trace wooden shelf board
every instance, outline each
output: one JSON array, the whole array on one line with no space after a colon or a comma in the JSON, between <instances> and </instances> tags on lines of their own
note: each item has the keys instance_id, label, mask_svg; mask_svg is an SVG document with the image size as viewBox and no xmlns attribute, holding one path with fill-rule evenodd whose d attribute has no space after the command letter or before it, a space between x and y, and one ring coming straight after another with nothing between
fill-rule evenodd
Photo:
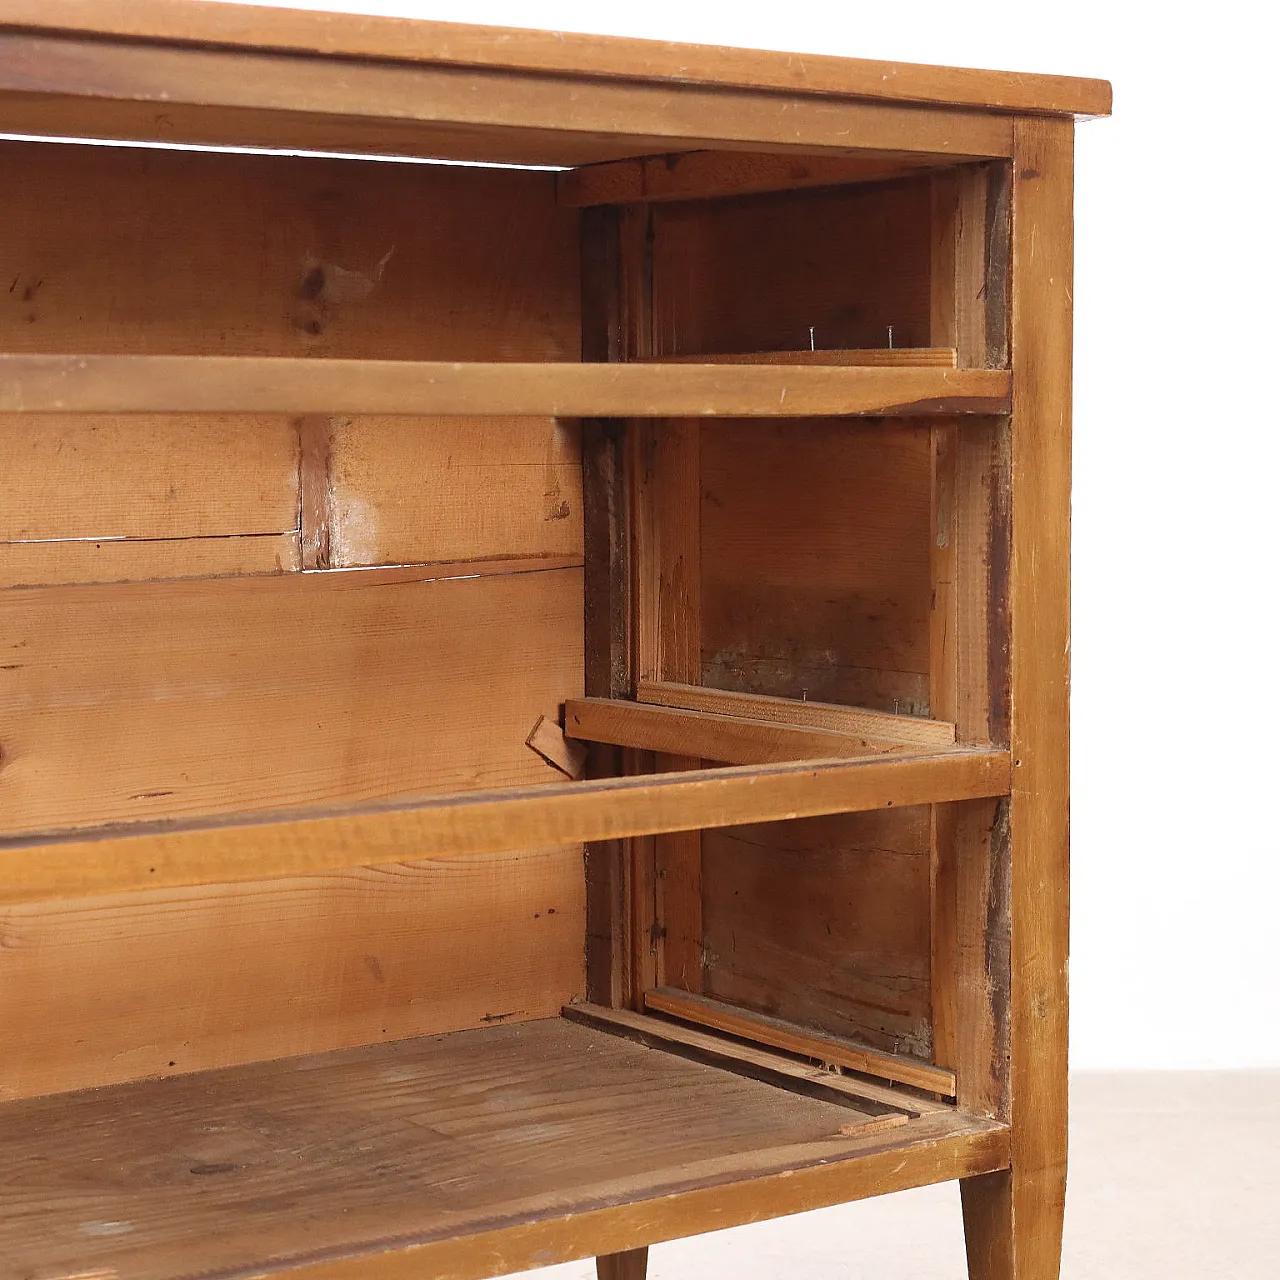
<instances>
[{"instance_id":1,"label":"wooden shelf board","mask_svg":"<svg viewBox=\"0 0 1280 1280\"><path fill-rule=\"evenodd\" d=\"M1008 1142L1004 1126L949 1109L886 1123L857 1105L816 1099L561 1019L554 1018L0 1105L0 1277L91 1275L166 1280L198 1274L205 1280L286 1274L299 1280L402 1280L427 1275L465 1280L650 1244L696 1231L711 1216L719 1227L1007 1166Z\"/></svg>"},{"instance_id":2,"label":"wooden shelf board","mask_svg":"<svg viewBox=\"0 0 1280 1280\"><path fill-rule=\"evenodd\" d=\"M760 366L636 363L448 363L247 357L0 355L0 412L60 413L225 413L548 416L571 417L776 417L1004 413L1010 405L1011 377L1008 371L936 367Z\"/></svg>"},{"instance_id":3,"label":"wooden shelf board","mask_svg":"<svg viewBox=\"0 0 1280 1280\"><path fill-rule=\"evenodd\" d=\"M265 879L416 859L474 855L845 812L983 798L1009 794L1011 768L1008 752L952 748L847 760L825 760L743 766L581 782L570 782L379 803L354 812L349 808L278 812L204 822L142 824L0 839L0 903L174 886Z\"/></svg>"},{"instance_id":4,"label":"wooden shelf board","mask_svg":"<svg viewBox=\"0 0 1280 1280\"><path fill-rule=\"evenodd\" d=\"M645 1009L783 1051L949 1097L955 1097L956 1079L954 1071L899 1054L890 1054L852 1040L807 1029L785 1021L697 994L666 988L645 992Z\"/></svg>"}]
</instances>

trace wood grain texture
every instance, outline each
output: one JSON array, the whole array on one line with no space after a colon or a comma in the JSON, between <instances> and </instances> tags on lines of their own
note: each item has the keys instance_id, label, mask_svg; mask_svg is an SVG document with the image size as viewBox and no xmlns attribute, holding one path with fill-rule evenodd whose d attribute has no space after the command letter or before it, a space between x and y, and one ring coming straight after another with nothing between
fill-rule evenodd
<instances>
[{"instance_id":1,"label":"wood grain texture","mask_svg":"<svg viewBox=\"0 0 1280 1280\"><path fill-rule=\"evenodd\" d=\"M504 1022L548 1017L583 992L582 945L584 914L581 849L531 849L505 856L405 863L252 886L213 886L4 907L0 912L0 1021L5 1029L6 1052L0 1060L0 1099L11 1099Z\"/></svg>"},{"instance_id":2,"label":"wood grain texture","mask_svg":"<svg viewBox=\"0 0 1280 1280\"><path fill-rule=\"evenodd\" d=\"M955 1076L951 1071L929 1066L899 1055L886 1054L848 1040L819 1035L794 1024L697 995L662 988L645 993L646 1009L801 1056L948 1096L955 1096Z\"/></svg>"},{"instance_id":3,"label":"wood grain texture","mask_svg":"<svg viewBox=\"0 0 1280 1280\"><path fill-rule=\"evenodd\" d=\"M1010 888L1010 1046L1007 1111L1012 1126L1013 1166L1010 1174L965 1185L963 1189L970 1274L977 1280L1053 1280L1059 1270L1066 1182L1069 877L1069 611L1072 223L1072 130L1070 124L1031 120L1019 123L1013 190L1012 353L1017 371L1012 432L1011 685L1011 741L1015 766L1008 816L1012 847Z\"/></svg>"},{"instance_id":4,"label":"wood grain texture","mask_svg":"<svg viewBox=\"0 0 1280 1280\"><path fill-rule=\"evenodd\" d=\"M1110 109L1110 85L1098 80L791 54L567 33L242 6L228 12L186 0L53 0L10 0L2 19L5 27L259 49L280 49L297 53L547 72L575 72L592 77L618 76L671 82L737 85L802 92L1080 114L1107 114Z\"/></svg>"},{"instance_id":5,"label":"wood grain texture","mask_svg":"<svg viewBox=\"0 0 1280 1280\"><path fill-rule=\"evenodd\" d=\"M138 582L162 578L202 578L215 576L293 573L302 567L299 538L295 532L272 535L223 536L159 540L65 541L0 544L0 588L83 583Z\"/></svg>"},{"instance_id":6,"label":"wood grain texture","mask_svg":"<svg viewBox=\"0 0 1280 1280\"><path fill-rule=\"evenodd\" d=\"M732 764L771 763L789 760L839 758L884 754L907 749L903 744L888 742L863 735L773 722L610 699L572 699L565 705L566 731L570 737L657 752L681 758L703 759Z\"/></svg>"},{"instance_id":7,"label":"wood grain texture","mask_svg":"<svg viewBox=\"0 0 1280 1280\"><path fill-rule=\"evenodd\" d=\"M332 567L535 557L582 557L581 437L576 422L530 419L476 418L365 418L345 419L332 431L329 499Z\"/></svg>"},{"instance_id":8,"label":"wood grain texture","mask_svg":"<svg viewBox=\"0 0 1280 1280\"><path fill-rule=\"evenodd\" d=\"M270 53L0 32L0 95L20 94L25 126L39 133L100 136L101 113L120 117L117 104L146 103L153 112L139 122L147 138L156 137L156 112L164 115L162 135L169 142L196 142L202 132L236 142L235 125L248 128L257 145L277 146L299 115L367 125L360 134L375 153L384 130L395 135L403 151L406 131L416 133L412 155L563 165L682 150L832 149L922 152L938 158L1009 155L1012 121L995 113L804 96L780 101L777 93L686 85L673 94L669 86L552 74L517 75L486 69L303 58Z\"/></svg>"},{"instance_id":9,"label":"wood grain texture","mask_svg":"<svg viewBox=\"0 0 1280 1280\"><path fill-rule=\"evenodd\" d=\"M641 1248L620 1253L601 1256L596 1259L597 1280L645 1280L648 1272L648 1248Z\"/></svg>"},{"instance_id":10,"label":"wood grain texture","mask_svg":"<svg viewBox=\"0 0 1280 1280\"><path fill-rule=\"evenodd\" d=\"M928 160L907 154L814 155L710 151L696 151L638 158L578 167L561 175L556 185L561 205L577 207L690 199L705 199L890 179L905 176Z\"/></svg>"},{"instance_id":11,"label":"wood grain texture","mask_svg":"<svg viewBox=\"0 0 1280 1280\"><path fill-rule=\"evenodd\" d=\"M463 567L106 586L33 588L0 596L3 635L0 793L8 833L153 817L231 812L342 799L353 802L399 794L547 781L553 771L524 745L531 724L581 688L581 571L573 568L514 573Z\"/></svg>"},{"instance_id":12,"label":"wood grain texture","mask_svg":"<svg viewBox=\"0 0 1280 1280\"><path fill-rule=\"evenodd\" d=\"M752 196L720 201L653 205L653 247L659 350L673 355L726 354L808 349L812 340L819 349L840 349L930 346L930 184L928 176L892 183Z\"/></svg>"},{"instance_id":13,"label":"wood grain texture","mask_svg":"<svg viewBox=\"0 0 1280 1280\"><path fill-rule=\"evenodd\" d=\"M217 1277L295 1269L303 1277L399 1274L410 1257L421 1274L483 1276L507 1269L524 1254L504 1249L503 1229L551 1228L543 1260L622 1251L693 1230L694 1215L721 1201L726 1225L847 1196L1001 1166L1001 1127L956 1113L939 1113L861 1138L840 1133L850 1111L555 1019L9 1104L0 1113L0 1147L9 1170L0 1232L6 1277L108 1270L140 1280L166 1280L193 1273ZM129 1222L128 1232L83 1231L84 1223ZM451 1244L460 1252L433 1264L428 1248Z\"/></svg>"},{"instance_id":14,"label":"wood grain texture","mask_svg":"<svg viewBox=\"0 0 1280 1280\"><path fill-rule=\"evenodd\" d=\"M733 767L645 777L557 784L404 802L266 815L250 820L112 828L40 839L0 838L0 898L11 902L179 885L261 879L426 857L451 857L817 815L909 806L1008 793L1009 753L964 751L832 762ZM539 762L520 742L523 756Z\"/></svg>"},{"instance_id":15,"label":"wood grain texture","mask_svg":"<svg viewBox=\"0 0 1280 1280\"><path fill-rule=\"evenodd\" d=\"M579 345L576 214L556 207L552 174L433 166L364 164L332 159L157 151L3 142L0 160L11 179L0 196L7 231L0 252L0 327L7 352L374 358L413 360L573 360ZM317 412L349 411L349 405L312 406Z\"/></svg>"},{"instance_id":16,"label":"wood grain texture","mask_svg":"<svg viewBox=\"0 0 1280 1280\"><path fill-rule=\"evenodd\" d=\"M928 714L930 586L929 434L885 424L856 425L807 422L785 425L716 424L703 426L703 677L705 684L735 691L858 706L919 716Z\"/></svg>"},{"instance_id":17,"label":"wood grain texture","mask_svg":"<svg viewBox=\"0 0 1280 1280\"><path fill-rule=\"evenodd\" d=\"M715 1034L684 1023L622 1009L608 1009L592 1004L567 1005L561 1014L570 1020L713 1065L791 1090L850 1106L871 1116L895 1120L937 1111L945 1105L910 1092L904 1093L789 1057L725 1035Z\"/></svg>"},{"instance_id":18,"label":"wood grain texture","mask_svg":"<svg viewBox=\"0 0 1280 1280\"><path fill-rule=\"evenodd\" d=\"M183 418L58 417L50 421L7 415L0 417L0 451L6 459L7 488L0 510L0 585L194 576L212 573L277 572L298 567L298 437L288 419L246 417L205 420L202 426Z\"/></svg>"},{"instance_id":19,"label":"wood grain texture","mask_svg":"<svg viewBox=\"0 0 1280 1280\"><path fill-rule=\"evenodd\" d=\"M815 415L904 415L1002 412L1011 378L1007 371L934 368L803 367L627 364L405 362L232 357L2 355L0 359L0 413L333 413L423 416L644 417L662 418L707 416L796 418Z\"/></svg>"},{"instance_id":20,"label":"wood grain texture","mask_svg":"<svg viewBox=\"0 0 1280 1280\"><path fill-rule=\"evenodd\" d=\"M705 993L738 1005L926 1062L931 1061L928 810L913 808L903 812L862 813L730 828L704 834Z\"/></svg>"},{"instance_id":21,"label":"wood grain texture","mask_svg":"<svg viewBox=\"0 0 1280 1280\"><path fill-rule=\"evenodd\" d=\"M955 726L946 722L825 703L749 694L685 684L642 680L637 685L637 702L725 716L737 716L753 720L807 727L903 744L945 746L955 742Z\"/></svg>"}]
</instances>

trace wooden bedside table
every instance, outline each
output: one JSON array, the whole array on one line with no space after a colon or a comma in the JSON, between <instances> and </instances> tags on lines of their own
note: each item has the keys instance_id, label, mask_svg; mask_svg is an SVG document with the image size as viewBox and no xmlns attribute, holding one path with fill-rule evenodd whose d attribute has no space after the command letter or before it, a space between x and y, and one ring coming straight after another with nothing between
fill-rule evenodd
<instances>
[{"instance_id":1,"label":"wooden bedside table","mask_svg":"<svg viewBox=\"0 0 1280 1280\"><path fill-rule=\"evenodd\" d=\"M302 1280L476 1279L594 1254L603 1277L642 1277L650 1243L928 1183L959 1179L975 1280L1047 1280L1058 1273L1066 1163L1068 606L1073 125L1111 108L1104 82L163 0L12 0L0 9L0 121L23 140L1 142L0 435L6 474L0 521L0 1280L162 1280L294 1276Z\"/></svg>"}]
</instances>

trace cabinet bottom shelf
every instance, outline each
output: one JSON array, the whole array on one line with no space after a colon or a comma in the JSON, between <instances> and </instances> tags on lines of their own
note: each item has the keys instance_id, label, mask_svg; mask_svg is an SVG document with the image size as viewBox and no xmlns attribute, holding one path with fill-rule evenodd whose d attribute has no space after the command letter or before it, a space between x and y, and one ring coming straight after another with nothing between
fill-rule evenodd
<instances>
[{"instance_id":1,"label":"cabinet bottom shelf","mask_svg":"<svg viewBox=\"0 0 1280 1280\"><path fill-rule=\"evenodd\" d=\"M1009 1152L1005 1127L938 1104L893 1107L851 1096L814 1096L566 1019L548 1019L3 1104L0 1116L0 1276L7 1280L179 1280L240 1280L279 1273L312 1280L475 1279L649 1243L1006 1166Z\"/></svg>"}]
</instances>

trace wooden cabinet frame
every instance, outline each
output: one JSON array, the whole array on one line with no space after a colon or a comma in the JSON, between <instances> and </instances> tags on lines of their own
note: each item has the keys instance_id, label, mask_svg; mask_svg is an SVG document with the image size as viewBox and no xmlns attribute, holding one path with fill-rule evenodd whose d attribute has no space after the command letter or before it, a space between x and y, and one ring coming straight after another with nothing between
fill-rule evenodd
<instances>
[{"instance_id":1,"label":"wooden cabinet frame","mask_svg":"<svg viewBox=\"0 0 1280 1280\"><path fill-rule=\"evenodd\" d=\"M535 192L552 230L576 226L578 255L557 268L581 332L581 356L533 359L497 324L481 359L439 355L396 314L373 358L335 346L292 354L264 329L232 354L128 280L110 287L146 312L147 332L102 342L89 299L43 347L34 282L29 318L0 316L0 415L18 443L67 421L178 421L215 439L230 414L298 422L297 563L277 583L216 571L290 601L357 567L370 591L523 572L581 572L581 681L552 672L561 719L529 743L563 772L530 784L322 789L311 804L156 805L170 790L134 790L128 811L67 800L71 818L42 824L20 806L71 758L74 734L39 736L63 711L51 677L27 674L81 617L147 618L153 596L193 637L216 616L178 570L139 571L136 586L6 568L6 548L77 541L0 536L0 639L22 653L2 666L17 711L0 715L0 791L20 814L0 834L0 938L64 904L122 921L131 901L278 884L300 903L319 876L414 864L509 867L522 918L550 909L518 896L526 857L582 844L581 964L561 1018L495 1009L433 1027L268 1039L279 1051L214 1046L194 1068L56 1068L48 1085L0 1084L0 1149L17 1172L4 1195L0 1275L292 1275L304 1280L478 1278L593 1255L605 1280L643 1277L648 1247L679 1236L957 1178L973 1280L1053 1280L1059 1270L1066 1171L1072 154L1074 118L1110 111L1103 82L871 63L158 0L126 4L33 0L0 13L0 117L7 133L557 167ZM914 971L904 1031L807 1016L794 994L719 986L713 940L726 910L725 850L710 854L705 834L767 823L777 833L857 814L912 834ZM552 486L548 520L581 519L582 552L455 557L344 562L332 442L347 419L564 421L581 444L581 513ZM725 554L705 522L755 519L734 459L765 443L787 468L787 444L747 430L808 432L785 515L809 539L826 469L847 476L899 456L910 473L911 583L864 608L890 656L874 671L839 647L850 603L822 583L796 609L830 610L831 658L712 642L727 625L783 625L709 585ZM786 280L824 249L779 249L800 208L828 227L854 215L898 257L825 294L821 261L807 284L820 325L767 342L770 307L791 308ZM333 294L363 298L392 255L360 278L317 265L288 302L298 328ZM803 909L769 909L767 876L750 927L804 930ZM741 317L734 281L757 272L763 318ZM73 1170L96 1161L124 1171L112 1184L76 1184ZM38 462L14 471L15 510L34 500ZM502 613L467 615L473 649L504 625ZM478 679L454 697L483 721L490 694ZM447 647L445 614L426 612L422 644ZM57 1002L20 994L28 1021L55 1017ZM712 510L720 483L737 485L731 517ZM192 1133L239 1133L233 1156ZM0 1000L25 982L0 960ZM777 844L756 861L811 856ZM521 1139L521 1122L563 1137Z\"/></svg>"}]
</instances>

